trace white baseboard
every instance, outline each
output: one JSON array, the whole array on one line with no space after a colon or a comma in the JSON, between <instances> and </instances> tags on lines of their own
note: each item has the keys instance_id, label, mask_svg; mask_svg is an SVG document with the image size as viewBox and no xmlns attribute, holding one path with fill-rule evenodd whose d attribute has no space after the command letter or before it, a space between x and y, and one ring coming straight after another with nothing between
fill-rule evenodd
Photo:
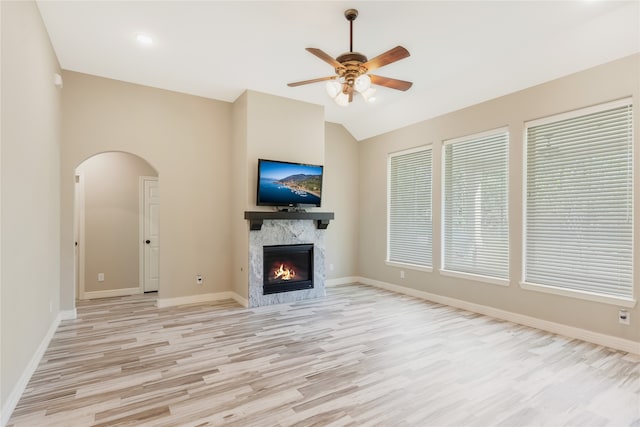
<instances>
[{"instance_id":1,"label":"white baseboard","mask_svg":"<svg viewBox=\"0 0 640 427\"><path fill-rule=\"evenodd\" d=\"M242 306L246 308L248 308L249 304L247 299L241 296L234 292L229 292L232 294L231 297L232 298Z\"/></svg>"},{"instance_id":2,"label":"white baseboard","mask_svg":"<svg viewBox=\"0 0 640 427\"><path fill-rule=\"evenodd\" d=\"M143 293L140 287L135 287L131 288L125 288L108 290L85 292L83 299L107 298L112 297L126 296L139 294Z\"/></svg>"},{"instance_id":3,"label":"white baseboard","mask_svg":"<svg viewBox=\"0 0 640 427\"><path fill-rule=\"evenodd\" d=\"M41 360L47 349L49 344L59 325L61 320L66 319L69 314L60 312L53 321L45 335L23 371L18 381L10 392L0 413L0 426L3 427L7 424L29 381L36 370Z\"/></svg>"},{"instance_id":4,"label":"white baseboard","mask_svg":"<svg viewBox=\"0 0 640 427\"><path fill-rule=\"evenodd\" d=\"M71 310L64 310L60 312L60 320L73 320L77 319L77 309L75 308Z\"/></svg>"},{"instance_id":5,"label":"white baseboard","mask_svg":"<svg viewBox=\"0 0 640 427\"><path fill-rule=\"evenodd\" d=\"M224 291L226 292L211 293L169 298L157 298L157 308L164 308L178 305L182 305L200 303L230 299L234 300L244 307L248 307L248 301L234 292L230 291Z\"/></svg>"},{"instance_id":6,"label":"white baseboard","mask_svg":"<svg viewBox=\"0 0 640 427\"><path fill-rule=\"evenodd\" d=\"M583 329L540 319L491 307L443 296L393 284L362 277L358 277L356 281L360 283L419 298L445 305L450 306L531 327L571 338L578 339L622 351L640 355L640 343L634 341L621 338Z\"/></svg>"},{"instance_id":7,"label":"white baseboard","mask_svg":"<svg viewBox=\"0 0 640 427\"><path fill-rule=\"evenodd\" d=\"M330 279L326 279L324 283L326 288L327 287L336 286L345 284L354 283L358 282L361 279L358 277L341 277L343 278Z\"/></svg>"}]
</instances>

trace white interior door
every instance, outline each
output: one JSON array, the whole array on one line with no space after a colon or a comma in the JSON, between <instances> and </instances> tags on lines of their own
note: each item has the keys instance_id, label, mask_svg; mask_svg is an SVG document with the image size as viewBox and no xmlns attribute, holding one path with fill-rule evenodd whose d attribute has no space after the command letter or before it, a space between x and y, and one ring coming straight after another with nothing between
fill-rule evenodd
<instances>
[{"instance_id":1,"label":"white interior door","mask_svg":"<svg viewBox=\"0 0 640 427\"><path fill-rule=\"evenodd\" d=\"M144 188L143 195L143 261L143 288L144 292L157 291L159 286L159 190L158 179L154 177L143 177Z\"/></svg>"}]
</instances>

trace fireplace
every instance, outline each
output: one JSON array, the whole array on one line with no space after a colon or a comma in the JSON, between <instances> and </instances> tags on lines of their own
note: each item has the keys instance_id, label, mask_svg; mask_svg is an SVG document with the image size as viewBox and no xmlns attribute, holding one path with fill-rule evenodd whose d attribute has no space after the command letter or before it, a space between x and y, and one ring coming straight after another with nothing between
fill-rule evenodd
<instances>
[{"instance_id":1,"label":"fireplace","mask_svg":"<svg viewBox=\"0 0 640 427\"><path fill-rule=\"evenodd\" d=\"M325 296L325 239L326 229L318 228L316 224L308 218L300 219L265 218L260 230L250 230L249 235L248 282L248 306L252 308L278 304L286 304ZM286 249L298 247L305 246L314 252L306 254L311 260L306 272L294 269L298 279L302 276L308 276L302 284L307 283L303 286L298 286L302 283L288 282L304 289L291 291L287 290L289 283L285 284L282 292L265 294L265 271L271 270L273 260L265 265L265 246L268 253L272 247L282 246ZM276 288L270 283L267 287L267 293ZM264 212L268 214L283 214L275 212ZM283 213L288 216L296 213Z\"/></svg>"},{"instance_id":2,"label":"fireplace","mask_svg":"<svg viewBox=\"0 0 640 427\"><path fill-rule=\"evenodd\" d=\"M263 246L264 273L263 282L263 293L264 295L308 289L313 289L314 285L314 263L313 244L291 244L283 245Z\"/></svg>"}]
</instances>

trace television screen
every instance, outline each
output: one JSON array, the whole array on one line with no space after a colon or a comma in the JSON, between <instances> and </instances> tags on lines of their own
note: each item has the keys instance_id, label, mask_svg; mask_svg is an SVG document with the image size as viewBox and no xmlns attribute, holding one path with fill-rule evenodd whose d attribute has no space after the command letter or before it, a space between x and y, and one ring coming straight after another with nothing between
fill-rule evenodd
<instances>
[{"instance_id":1,"label":"television screen","mask_svg":"<svg viewBox=\"0 0 640 427\"><path fill-rule=\"evenodd\" d=\"M257 205L266 206L314 206L319 207L321 203L321 198L323 166L259 159L258 166Z\"/></svg>"}]
</instances>

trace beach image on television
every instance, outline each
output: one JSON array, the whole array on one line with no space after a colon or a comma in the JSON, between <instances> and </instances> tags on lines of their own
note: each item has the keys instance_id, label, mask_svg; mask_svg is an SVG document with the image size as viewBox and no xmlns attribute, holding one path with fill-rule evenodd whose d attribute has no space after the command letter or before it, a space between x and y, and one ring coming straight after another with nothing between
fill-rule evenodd
<instances>
[{"instance_id":1,"label":"beach image on television","mask_svg":"<svg viewBox=\"0 0 640 427\"><path fill-rule=\"evenodd\" d=\"M262 160L260 164L260 178L259 185L260 203L264 204L285 205L320 205L322 184L322 166L309 165Z\"/></svg>"}]
</instances>

